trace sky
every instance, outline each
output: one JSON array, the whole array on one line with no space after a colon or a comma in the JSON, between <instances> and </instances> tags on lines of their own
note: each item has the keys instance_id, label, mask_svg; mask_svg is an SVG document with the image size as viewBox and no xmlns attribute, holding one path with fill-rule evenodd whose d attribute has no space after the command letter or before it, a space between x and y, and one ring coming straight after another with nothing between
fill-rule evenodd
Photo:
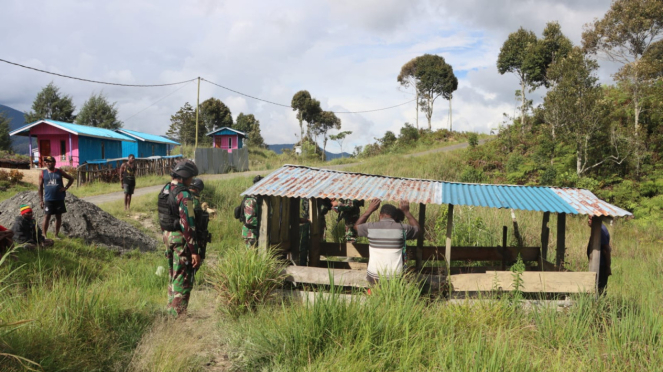
<instances>
[{"instance_id":1,"label":"sky","mask_svg":"<svg viewBox=\"0 0 663 372\"><path fill-rule=\"evenodd\" d=\"M463 1L391 0L226 1L222 0L115 0L106 2L74 0L43 1L3 0L0 5L0 58L49 71L90 79L129 84L162 84L200 77L240 92L287 105L297 91L305 89L321 102L323 109L334 111L364 111L397 105L414 99L413 91L399 86L396 79L402 65L425 53L441 55L452 67L460 82L452 102L453 130L489 132L503 123L503 113L513 115L516 105L514 94L519 87L517 78L511 74L499 75L495 64L500 48L510 33L522 26L540 36L547 22L558 21L564 33L576 44L580 43L583 25L604 14L610 6L610 0L467 0ZM125 128L164 135L170 124L170 118L186 101L195 106L198 85L194 82L182 86L135 88L98 85L44 74L0 63L0 103L22 111L28 111L36 94L52 80L79 108L93 94L101 92L116 104ZM300 130L293 109L260 102L203 82L200 87L200 101L213 97L221 99L230 109L235 119L239 113L253 114L260 120L263 137L268 144L294 143ZM344 143L344 151L372 142L389 130L397 133L406 122L416 124L416 108L414 102L391 109L363 114L338 114L342 121L342 129L354 132ZM435 102L432 129L448 127L449 102L439 99ZM601 81L609 83L616 67L599 60ZM530 94L537 104L545 91L540 89ZM428 127L425 113L419 113L419 127ZM338 144L328 143L328 151L339 152Z\"/></svg>"}]
</instances>

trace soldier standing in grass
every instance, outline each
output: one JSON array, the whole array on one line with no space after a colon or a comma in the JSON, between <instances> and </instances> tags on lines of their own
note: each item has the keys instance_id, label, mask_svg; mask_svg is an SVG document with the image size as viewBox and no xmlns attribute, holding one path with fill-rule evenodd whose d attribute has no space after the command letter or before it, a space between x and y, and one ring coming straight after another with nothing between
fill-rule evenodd
<instances>
[{"instance_id":1,"label":"soldier standing in grass","mask_svg":"<svg viewBox=\"0 0 663 372\"><path fill-rule=\"evenodd\" d=\"M259 230L259 216L260 214L257 197L252 195L244 198L241 206L242 212L242 220L243 224L242 231L242 236L247 247L247 248L254 247L257 245ZM257 184L263 178L258 175L253 180L253 184Z\"/></svg>"},{"instance_id":2,"label":"soldier standing in grass","mask_svg":"<svg viewBox=\"0 0 663 372\"><path fill-rule=\"evenodd\" d=\"M126 211L130 210L130 206L132 198L135 188L136 184L136 170L135 157L133 154L129 154L127 162L122 164L120 168L120 182L124 191L125 196L124 201L125 212Z\"/></svg>"},{"instance_id":3,"label":"soldier standing in grass","mask_svg":"<svg viewBox=\"0 0 663 372\"><path fill-rule=\"evenodd\" d=\"M600 264L598 276L598 286L599 294L603 294L607 285L608 277L612 275L611 268L611 253L612 249L609 232L606 226L601 222L600 245ZM592 250L591 241L591 235L587 250L587 256L591 263L591 254ZM591 230L593 217L590 215L588 219L588 224Z\"/></svg>"},{"instance_id":4,"label":"soldier standing in grass","mask_svg":"<svg viewBox=\"0 0 663 372\"><path fill-rule=\"evenodd\" d=\"M194 270L199 267L201 260L199 256L195 225L195 213L189 188L194 177L198 175L197 166L189 160L184 160L176 164L171 173L172 181L164 187L159 195L158 206L159 220L163 235L163 240L167 247L166 256L168 260L169 274L168 303L168 310L171 315L178 316L186 313L191 291L193 287Z\"/></svg>"},{"instance_id":5,"label":"soldier standing in grass","mask_svg":"<svg viewBox=\"0 0 663 372\"><path fill-rule=\"evenodd\" d=\"M339 219L343 219L345 223L345 240L348 242L355 242L357 237L357 230L355 229L355 225L360 215L360 208L364 203L357 200L345 199L332 199L332 207L339 215Z\"/></svg>"},{"instance_id":6,"label":"soldier standing in grass","mask_svg":"<svg viewBox=\"0 0 663 372\"><path fill-rule=\"evenodd\" d=\"M43 232L45 237L47 234L51 216L55 214L56 222L55 238L59 238L59 234L62 221L62 214L67 212L65 205L66 190L70 187L74 180L72 176L60 169L55 168L56 160L51 156L45 156L43 160L47 168L40 173L39 178L39 189L40 205L45 213L43 225ZM69 182L64 187L63 178Z\"/></svg>"}]
</instances>

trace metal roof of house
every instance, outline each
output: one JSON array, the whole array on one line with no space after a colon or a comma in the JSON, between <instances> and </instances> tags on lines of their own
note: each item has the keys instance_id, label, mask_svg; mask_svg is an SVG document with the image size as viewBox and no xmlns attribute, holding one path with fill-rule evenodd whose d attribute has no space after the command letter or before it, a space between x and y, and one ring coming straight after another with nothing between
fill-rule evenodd
<instances>
[{"instance_id":1,"label":"metal roof of house","mask_svg":"<svg viewBox=\"0 0 663 372\"><path fill-rule=\"evenodd\" d=\"M393 201L405 200L413 203L436 204L447 204L501 208L571 214L584 214L613 217L632 216L630 212L601 200L588 190L568 188L460 183L431 180L403 178L337 171L292 165L286 165L266 176L263 180L244 191L241 195L260 195L311 198L343 198L365 200L376 198Z\"/></svg>"},{"instance_id":2,"label":"metal roof of house","mask_svg":"<svg viewBox=\"0 0 663 372\"><path fill-rule=\"evenodd\" d=\"M181 144L177 142L162 136L145 133L137 131L130 130L122 128L123 129L117 129L116 132L126 135L137 140L151 142L168 144L177 145Z\"/></svg>"},{"instance_id":3,"label":"metal roof of house","mask_svg":"<svg viewBox=\"0 0 663 372\"><path fill-rule=\"evenodd\" d=\"M206 136L212 136L219 133L220 132L226 131L230 131L235 133L244 137L246 137L246 133L227 127L221 127L223 128L219 128L206 134Z\"/></svg>"},{"instance_id":4,"label":"metal roof of house","mask_svg":"<svg viewBox=\"0 0 663 372\"><path fill-rule=\"evenodd\" d=\"M135 140L129 137L111 130L102 128L76 124L57 121L49 119L45 119L43 120L39 120L25 125L11 132L10 131L10 136L18 135L23 136L27 136L29 133L29 129L38 125L44 123L75 135L99 138L117 140L122 141L135 142Z\"/></svg>"}]
</instances>

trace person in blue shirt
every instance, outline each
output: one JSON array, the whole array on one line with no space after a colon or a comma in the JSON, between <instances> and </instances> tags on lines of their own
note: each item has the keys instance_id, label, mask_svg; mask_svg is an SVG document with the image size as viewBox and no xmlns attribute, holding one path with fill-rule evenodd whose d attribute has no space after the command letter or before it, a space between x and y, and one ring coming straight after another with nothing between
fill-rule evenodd
<instances>
[{"instance_id":1,"label":"person in blue shirt","mask_svg":"<svg viewBox=\"0 0 663 372\"><path fill-rule=\"evenodd\" d=\"M601 252L600 259L600 264L598 276L598 285L599 293L603 294L607 285L608 279L611 274L611 255L612 247L610 241L610 235L607 227L603 224L601 224L601 229L600 248ZM591 261L591 253L592 249L591 244L591 235L590 238L587 249L587 256ZM592 216L590 215L588 220L588 224L591 229L592 224Z\"/></svg>"},{"instance_id":2,"label":"person in blue shirt","mask_svg":"<svg viewBox=\"0 0 663 372\"><path fill-rule=\"evenodd\" d=\"M43 161L47 168L40 173L39 178L39 187L40 207L44 210L45 214L43 225L43 233L46 237L52 214L56 217L55 237L59 239L59 234L62 221L62 214L66 213L65 200L66 192L74 181L73 177L62 170L55 168L56 160L51 156L44 156ZM68 180L67 185L64 187L63 178Z\"/></svg>"}]
</instances>

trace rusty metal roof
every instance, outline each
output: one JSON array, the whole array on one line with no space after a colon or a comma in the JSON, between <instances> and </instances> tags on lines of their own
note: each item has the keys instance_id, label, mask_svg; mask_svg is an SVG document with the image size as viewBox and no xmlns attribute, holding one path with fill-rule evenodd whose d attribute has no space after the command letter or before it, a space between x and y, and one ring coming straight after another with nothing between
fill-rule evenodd
<instances>
[{"instance_id":1,"label":"rusty metal roof","mask_svg":"<svg viewBox=\"0 0 663 372\"><path fill-rule=\"evenodd\" d=\"M613 217L632 216L630 212L601 200L588 190L571 188L541 187L510 185L473 184L420 179L403 178L338 171L294 165L285 165L245 191L242 195L282 196L304 198L342 198L368 200L375 198L391 201L405 200L413 203L436 204L447 204L501 208L559 213L584 214Z\"/></svg>"}]
</instances>

